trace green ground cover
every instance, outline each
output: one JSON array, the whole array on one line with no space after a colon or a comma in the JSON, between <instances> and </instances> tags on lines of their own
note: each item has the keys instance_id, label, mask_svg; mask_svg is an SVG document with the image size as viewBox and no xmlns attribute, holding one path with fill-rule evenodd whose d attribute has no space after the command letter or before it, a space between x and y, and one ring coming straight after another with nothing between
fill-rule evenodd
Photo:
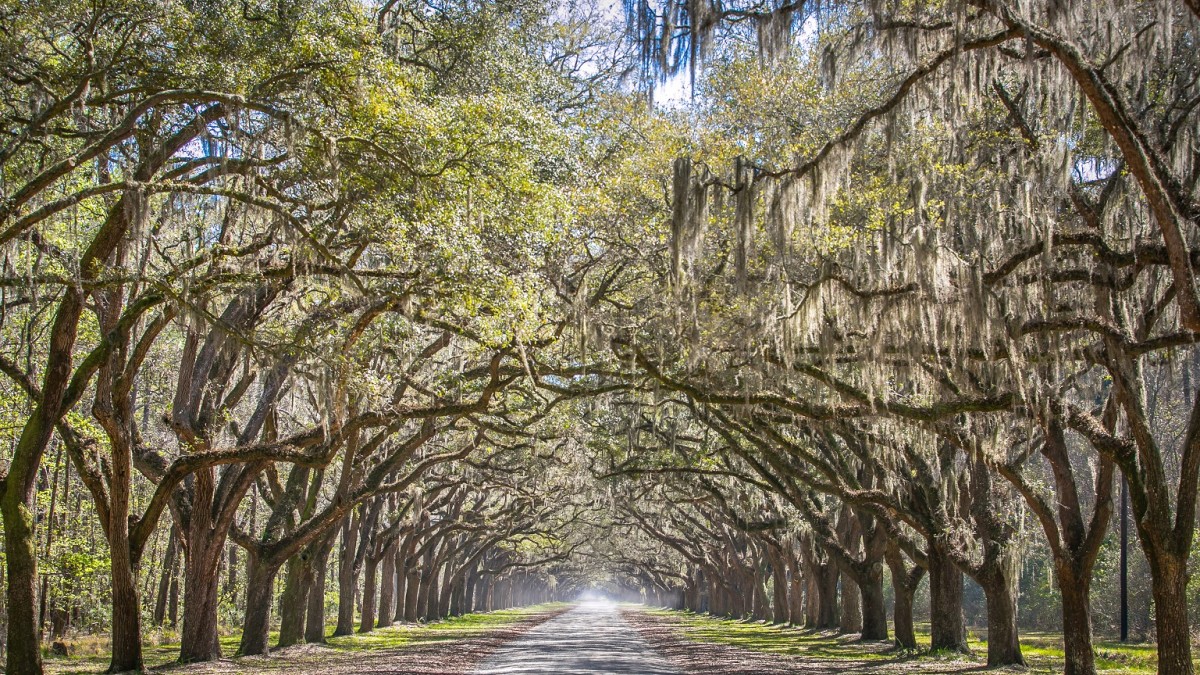
<instances>
[{"instance_id":1,"label":"green ground cover","mask_svg":"<svg viewBox=\"0 0 1200 675\"><path fill-rule=\"evenodd\" d=\"M924 653L915 655L899 654L886 644L857 642L852 635L841 635L831 631L816 631L759 622L722 618L688 612L654 609L650 613L670 618L680 625L686 638L694 641L726 644L755 651L816 659L894 662L901 660L963 660L965 668L978 668L986 662L986 635L971 634L969 642L973 654L969 656ZM1157 654L1154 644L1130 644L1107 640L1096 640L1097 669L1114 675L1152 673L1156 670ZM1022 634L1022 648L1031 672L1061 673L1063 668L1064 658L1061 634L1033 632ZM928 626L918 624L918 642L929 645Z\"/></svg>"},{"instance_id":2,"label":"green ground cover","mask_svg":"<svg viewBox=\"0 0 1200 675\"><path fill-rule=\"evenodd\" d=\"M367 651L373 654L413 647L466 639L513 625L534 614L549 612L567 607L567 603L548 603L539 605L452 617L425 624L401 624L375 630L369 633L330 638L325 645L291 648L278 657L251 657L245 661L254 663L248 672L259 672L266 669L288 671L307 665L317 666L327 661L339 661ZM67 641L72 651L70 657L56 657L44 650L47 672L65 675L101 673L107 667L109 658L107 638L103 636L87 636ZM150 633L145 644L144 659L148 668L157 669L171 666L179 654L179 644L175 633ZM235 630L220 638L223 654L232 655L236 650L241 636ZM271 644L277 639L277 631L271 633ZM334 623L327 626L327 634L333 631ZM234 667L242 659L233 659Z\"/></svg>"}]
</instances>

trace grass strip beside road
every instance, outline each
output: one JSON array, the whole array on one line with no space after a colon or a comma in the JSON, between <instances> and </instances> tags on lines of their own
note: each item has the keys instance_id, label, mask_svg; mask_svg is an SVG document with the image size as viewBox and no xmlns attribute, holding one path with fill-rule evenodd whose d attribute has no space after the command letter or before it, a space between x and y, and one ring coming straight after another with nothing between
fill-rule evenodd
<instances>
[{"instance_id":1,"label":"grass strip beside road","mask_svg":"<svg viewBox=\"0 0 1200 675\"><path fill-rule=\"evenodd\" d=\"M638 608L634 610L669 623L682 638L691 642L723 645L742 650L820 664L823 672L838 672L840 662L845 662L847 671L859 672L864 664L877 663L879 673L942 672L973 672L986 664L986 631L981 635L972 634L969 640L972 655L922 653L915 655L899 653L888 643L862 643L853 635L726 618L675 610ZM1114 675L1142 675L1156 672L1157 654L1154 644L1131 644L1105 640L1096 640L1097 670ZM1022 649L1031 673L1062 673L1064 662L1062 635L1055 633L1031 632L1022 634ZM918 642L927 647L929 643L928 626L918 625Z\"/></svg>"},{"instance_id":2,"label":"grass strip beside road","mask_svg":"<svg viewBox=\"0 0 1200 675\"><path fill-rule=\"evenodd\" d=\"M145 648L145 661L150 671L186 675L217 673L235 675L269 672L333 675L356 672L365 667L400 673L467 673L498 645L569 609L568 603L547 603L534 606L463 615L425 624L399 624L369 632L331 638L324 644L306 644L273 651L269 657L226 658L216 662L179 666L174 663L179 653L179 642L167 639L159 644L148 643ZM46 656L46 672L58 675L91 675L104 672L108 664L108 647L104 638L91 637L68 641L73 655L67 658ZM234 634L221 638L223 654L232 655L236 650L239 638ZM278 636L272 632L272 644Z\"/></svg>"}]
</instances>

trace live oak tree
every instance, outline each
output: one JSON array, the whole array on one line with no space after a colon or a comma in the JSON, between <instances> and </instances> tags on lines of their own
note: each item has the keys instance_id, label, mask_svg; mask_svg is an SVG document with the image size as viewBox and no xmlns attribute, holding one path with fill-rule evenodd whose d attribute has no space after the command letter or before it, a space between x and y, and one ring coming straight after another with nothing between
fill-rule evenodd
<instances>
[{"instance_id":1,"label":"live oak tree","mask_svg":"<svg viewBox=\"0 0 1200 675\"><path fill-rule=\"evenodd\" d=\"M890 574L897 644L914 650L914 588L928 574L934 649L966 649L964 577L985 595L990 665L1021 664L1017 599L1021 558L1036 550L1058 586L1068 673L1094 673L1092 586L1111 541L1115 486L1125 484L1151 583L1161 672L1191 672L1187 582L1200 476L1196 338L1197 114L1196 3L825 2L628 2L626 27L607 20L602 7L521 3L9 3L0 9L4 136L0 143L0 409L12 452L0 492L5 531L9 672L39 672L41 614L65 630L56 602L85 565L51 583L38 571L93 522L105 554L91 556L92 585L108 584L113 671L141 668L141 612L158 586L154 617L167 616L171 584L183 587L182 661L215 658L219 621L243 622L240 653L265 654L277 598L281 645L323 640L326 585L339 591L337 634L547 599L601 584L650 602L888 638L882 587ZM694 98L654 108L654 78L687 70Z\"/></svg>"},{"instance_id":2,"label":"live oak tree","mask_svg":"<svg viewBox=\"0 0 1200 675\"><path fill-rule=\"evenodd\" d=\"M253 51L243 39L278 37L281 26L245 21L242 34L215 30L220 11L172 11L149 2L88 7L63 5L6 6L6 138L3 156L6 189L0 240L30 280L45 276L45 293L37 293L30 317L40 316L44 305L53 315L47 349L38 351L39 366L6 362L5 372L21 383L35 406L12 457L3 500L11 614L8 659L11 672L40 672L32 594L36 571L29 511L33 476L56 425L78 462L81 442L63 420L99 371L95 408L108 436L119 439L104 479L80 466L104 511L103 526L114 547L115 630L120 631L112 667L119 671L141 666L136 603L128 579L154 518L138 522L142 532L127 532L131 467L128 406L146 349L179 309L174 296L195 268L207 266L238 246L201 235L207 223L181 228L169 218L156 218L158 207L208 198L255 206L286 219L291 209L254 185L256 174L270 173L290 160L291 129L304 126L293 95L335 69L316 52L295 50L303 41L276 40L275 52ZM326 44L335 49L355 39L331 14L333 32L316 25L312 34L343 36ZM147 243L161 233L173 241L179 231L186 247L163 254ZM205 66L218 56L228 66L218 73Z\"/></svg>"}]
</instances>

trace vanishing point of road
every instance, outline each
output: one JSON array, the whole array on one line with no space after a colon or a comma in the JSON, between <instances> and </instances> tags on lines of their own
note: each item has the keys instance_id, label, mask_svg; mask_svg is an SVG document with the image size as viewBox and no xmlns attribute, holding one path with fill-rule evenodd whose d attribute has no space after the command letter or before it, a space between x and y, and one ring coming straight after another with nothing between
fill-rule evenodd
<instances>
[{"instance_id":1,"label":"vanishing point of road","mask_svg":"<svg viewBox=\"0 0 1200 675\"><path fill-rule=\"evenodd\" d=\"M476 675L555 674L627 675L679 675L680 671L674 667L645 640L638 631L621 617L616 604L606 601L585 601L563 614L539 625L518 638L500 647L475 671Z\"/></svg>"}]
</instances>

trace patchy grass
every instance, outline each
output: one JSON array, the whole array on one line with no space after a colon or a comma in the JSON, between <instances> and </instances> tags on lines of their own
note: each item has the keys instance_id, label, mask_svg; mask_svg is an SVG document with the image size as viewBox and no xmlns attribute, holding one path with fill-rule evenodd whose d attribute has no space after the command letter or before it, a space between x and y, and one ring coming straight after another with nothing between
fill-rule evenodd
<instances>
[{"instance_id":1,"label":"patchy grass","mask_svg":"<svg viewBox=\"0 0 1200 675\"><path fill-rule=\"evenodd\" d=\"M891 646L884 643L869 645L855 641L853 636L841 635L831 631L813 631L758 622L715 617L705 614L659 609L651 609L648 614L674 617L681 626L686 638L696 641L718 643L756 651L787 655L826 659L885 659L890 656L883 652Z\"/></svg>"},{"instance_id":2,"label":"patchy grass","mask_svg":"<svg viewBox=\"0 0 1200 675\"><path fill-rule=\"evenodd\" d=\"M352 672L369 657L371 661L384 661L419 654L435 668L440 661L432 652L457 642L472 641L472 648L454 656L476 656L492 646L479 639L532 622L536 617L553 615L569 606L565 603L549 603L540 605L453 617L426 624L400 624L367 633L331 638L323 645L302 645L274 651L270 657L227 658L213 664L175 665L179 650L177 635L150 633L144 644L144 659L149 669L183 673L207 673L316 672L325 673ZM50 656L48 648L44 650L47 672L60 675L91 674L103 672L110 656L107 636L83 636L67 640L73 655L67 658ZM223 654L230 656L236 651L241 637L237 632L229 632L220 638ZM278 634L272 631L270 644L274 644ZM332 623L326 633L332 632Z\"/></svg>"},{"instance_id":3,"label":"patchy grass","mask_svg":"<svg viewBox=\"0 0 1200 675\"><path fill-rule=\"evenodd\" d=\"M648 609L647 614L666 618L679 627L682 637L690 641L728 645L756 652L801 658L808 661L829 662L833 668L837 661L854 662L859 669L863 663L877 663L881 672L921 672L923 663L930 667L936 663L940 672L948 666L961 672L979 670L985 666L987 649L986 632L968 634L972 655L923 653L914 656L898 653L887 643L860 643L854 635L839 634L833 631L818 631L662 609ZM1098 670L1115 675L1122 674L1137 675L1156 672L1157 652L1154 644L1130 644L1098 639L1095 644ZM1064 659L1062 636L1056 633L1031 632L1022 634L1022 651L1029 665L1029 673L1059 673L1063 671ZM928 625L917 625L918 642L929 648Z\"/></svg>"},{"instance_id":4,"label":"patchy grass","mask_svg":"<svg viewBox=\"0 0 1200 675\"><path fill-rule=\"evenodd\" d=\"M1094 640L1097 670L1112 674L1125 673L1155 673L1157 669L1157 650L1155 644L1143 643L1135 644L1104 640ZM1064 652L1061 634L1053 633L1031 632L1021 635L1022 653L1034 668L1055 672L1062 672L1064 660ZM986 653L986 642L981 642L982 653Z\"/></svg>"},{"instance_id":5,"label":"patchy grass","mask_svg":"<svg viewBox=\"0 0 1200 675\"><path fill-rule=\"evenodd\" d=\"M465 639L478 634L510 626L533 614L558 611L569 607L569 603L547 603L535 606L464 615L426 624L400 624L363 634L358 633L348 636L329 638L327 644L334 649L348 652L400 648L411 645L428 644Z\"/></svg>"}]
</instances>

